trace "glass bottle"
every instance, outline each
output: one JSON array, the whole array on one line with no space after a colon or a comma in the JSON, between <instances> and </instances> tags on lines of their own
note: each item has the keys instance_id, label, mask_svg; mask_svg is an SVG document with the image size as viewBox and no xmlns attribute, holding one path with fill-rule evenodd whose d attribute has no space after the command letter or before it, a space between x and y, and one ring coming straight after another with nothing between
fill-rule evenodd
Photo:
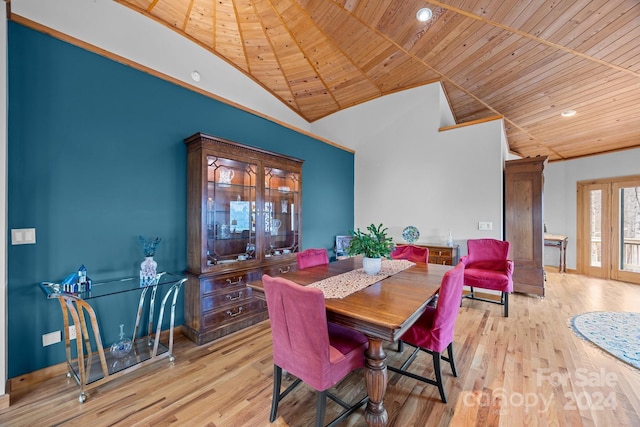
<instances>
[{"instance_id":1,"label":"glass bottle","mask_svg":"<svg viewBox=\"0 0 640 427\"><path fill-rule=\"evenodd\" d=\"M448 238L446 244L447 246L452 247L454 246L454 242L451 230L448 235Z\"/></svg>"}]
</instances>

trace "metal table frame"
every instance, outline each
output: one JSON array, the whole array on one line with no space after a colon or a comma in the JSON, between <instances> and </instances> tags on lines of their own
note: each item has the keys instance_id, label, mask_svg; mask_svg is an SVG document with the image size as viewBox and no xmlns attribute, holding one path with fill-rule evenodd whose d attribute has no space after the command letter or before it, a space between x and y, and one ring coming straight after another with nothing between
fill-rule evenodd
<instances>
[{"instance_id":1,"label":"metal table frame","mask_svg":"<svg viewBox=\"0 0 640 427\"><path fill-rule=\"evenodd\" d=\"M68 368L67 377L74 377L80 388L79 402L84 403L88 397L88 390L112 379L158 359L169 356L169 363L176 361L173 355L173 333L175 318L175 306L180 289L187 279L171 274L159 273L152 285L140 288L136 277L98 283L94 284L91 291L75 294L61 292L59 284L44 282L39 285L48 299L57 299L61 306L64 328L66 358ZM132 341L132 349L128 354L120 357L104 349L95 312L87 300L142 289L140 297ZM160 342L161 329L165 306L170 297L172 297L171 314L169 332L168 348ZM137 338L147 292L151 288L151 297L149 301L148 335L141 339ZM155 335L153 334L154 304L158 286L170 285L161 302ZM70 324L75 325L76 333L76 358L72 355L70 338L68 333ZM91 350L91 332L95 341L96 351ZM93 364L99 367L92 369Z\"/></svg>"}]
</instances>

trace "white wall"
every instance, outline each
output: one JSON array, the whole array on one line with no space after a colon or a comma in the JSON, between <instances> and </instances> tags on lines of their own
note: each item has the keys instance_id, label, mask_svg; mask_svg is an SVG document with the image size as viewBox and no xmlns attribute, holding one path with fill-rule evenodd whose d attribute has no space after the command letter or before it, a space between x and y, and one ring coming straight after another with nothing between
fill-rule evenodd
<instances>
[{"instance_id":1,"label":"white wall","mask_svg":"<svg viewBox=\"0 0 640 427\"><path fill-rule=\"evenodd\" d=\"M466 239L484 237L502 238L502 200L503 160L505 155L504 134L501 120L439 132L439 126L448 125L452 118L451 111L442 112L444 94L439 82L389 95L342 111L313 123L311 128L313 132L356 150L355 191L355 227L363 228L372 223L383 223L397 242L402 242L401 233L405 226L414 225L421 231L420 242L445 243L449 230L466 254ZM491 221L494 227L492 231L478 231L478 221Z\"/></svg>"},{"instance_id":2,"label":"white wall","mask_svg":"<svg viewBox=\"0 0 640 427\"><path fill-rule=\"evenodd\" d=\"M567 269L576 269L577 199L576 194L578 181L601 178L619 177L640 174L640 148L636 149L560 162L549 163L545 169L544 202L544 218L549 233L569 236L567 252ZM558 265L558 253L556 248L545 248L545 265Z\"/></svg>"}]
</instances>

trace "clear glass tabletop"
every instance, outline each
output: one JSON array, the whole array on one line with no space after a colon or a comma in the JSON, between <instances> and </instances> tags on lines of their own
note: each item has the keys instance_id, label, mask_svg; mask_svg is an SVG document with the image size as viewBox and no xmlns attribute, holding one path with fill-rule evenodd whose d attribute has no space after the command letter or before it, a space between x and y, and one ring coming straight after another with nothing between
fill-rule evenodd
<instances>
[{"instance_id":1,"label":"clear glass tabletop","mask_svg":"<svg viewBox=\"0 0 640 427\"><path fill-rule=\"evenodd\" d=\"M141 286L139 277L128 277L119 279L112 279L97 281L92 281L91 288L88 292L70 293L62 292L62 285L54 282L44 282L40 283L40 287L43 291L48 299L55 298L62 296L67 295L86 300L132 291L145 288ZM176 283L184 277L173 273L164 273L160 276L157 286L170 285Z\"/></svg>"}]
</instances>

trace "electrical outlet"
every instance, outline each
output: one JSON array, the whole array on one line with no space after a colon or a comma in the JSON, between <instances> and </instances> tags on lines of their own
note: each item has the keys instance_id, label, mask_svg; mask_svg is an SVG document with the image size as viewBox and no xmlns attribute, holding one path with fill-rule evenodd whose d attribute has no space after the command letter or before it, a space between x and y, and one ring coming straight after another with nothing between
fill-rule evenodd
<instances>
[{"instance_id":1,"label":"electrical outlet","mask_svg":"<svg viewBox=\"0 0 640 427\"><path fill-rule=\"evenodd\" d=\"M493 229L493 223L491 222L479 222L478 225L478 230L489 231Z\"/></svg>"},{"instance_id":2,"label":"electrical outlet","mask_svg":"<svg viewBox=\"0 0 640 427\"><path fill-rule=\"evenodd\" d=\"M42 336L42 340L43 346L48 346L57 343L61 341L61 333L59 330L47 334L43 334Z\"/></svg>"},{"instance_id":3,"label":"electrical outlet","mask_svg":"<svg viewBox=\"0 0 640 427\"><path fill-rule=\"evenodd\" d=\"M70 340L72 340L76 339L76 329L75 325L71 325L68 329L68 335Z\"/></svg>"}]
</instances>

